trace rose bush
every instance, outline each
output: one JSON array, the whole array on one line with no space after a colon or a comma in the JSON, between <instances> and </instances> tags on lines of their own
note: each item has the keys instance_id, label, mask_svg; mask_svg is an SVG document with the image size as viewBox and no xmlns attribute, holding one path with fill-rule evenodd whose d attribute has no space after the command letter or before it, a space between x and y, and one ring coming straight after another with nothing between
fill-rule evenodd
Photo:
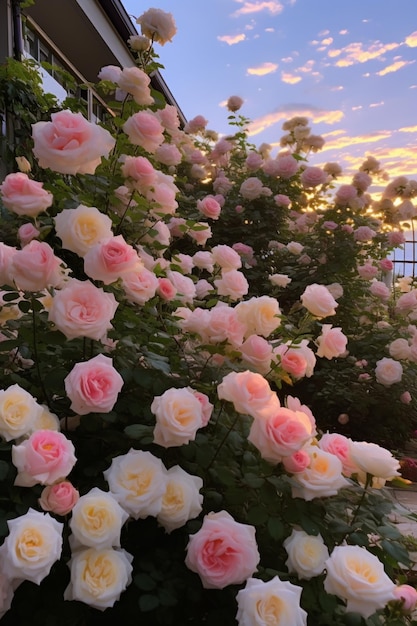
<instances>
[{"instance_id":1,"label":"rose bush","mask_svg":"<svg viewBox=\"0 0 417 626\"><path fill-rule=\"evenodd\" d=\"M181 128L177 111L150 88L149 76L159 66L153 43L168 43L177 31L172 15L152 8L137 19L143 33L130 41L137 58L137 68L103 67L97 86L113 112L98 125L88 122L73 100L50 115L33 73L24 74L41 101L41 120L33 119L33 134L16 142L16 162L27 179L12 171L0 190L4 237L0 245L0 351L2 382L0 393L0 616L4 626L140 624L345 625L412 624L415 598L407 588L406 568L413 566L406 543L390 515L397 508L384 484L401 483L400 464L386 442L390 423L369 424L370 406L381 413L394 407L396 443L415 421L416 293L412 280L398 280L392 292L379 283L392 268L387 255L401 240L401 229L375 201L379 222L369 213L371 173L378 169L370 157L348 186L337 186L338 164L309 164L308 153L319 150L324 140L312 134L304 117L285 122L282 149L275 157L268 146L255 147L247 142L248 121L238 113L243 101L237 96L228 98L232 134L216 138L201 114ZM397 183L388 185L385 200L415 193L415 186ZM365 421L375 440L366 441L361 426ZM7 75L8 93L14 81Z\"/></svg>"}]
</instances>

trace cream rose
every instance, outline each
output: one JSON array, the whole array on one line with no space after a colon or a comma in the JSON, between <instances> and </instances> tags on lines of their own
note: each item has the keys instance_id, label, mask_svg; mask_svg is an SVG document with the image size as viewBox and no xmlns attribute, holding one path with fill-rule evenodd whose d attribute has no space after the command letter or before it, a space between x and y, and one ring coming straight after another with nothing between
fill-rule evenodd
<instances>
[{"instance_id":1,"label":"cream rose","mask_svg":"<svg viewBox=\"0 0 417 626\"><path fill-rule=\"evenodd\" d=\"M276 626L307 626L307 613L300 606L302 588L287 581L281 581L277 575L266 583L259 579L250 578L246 581L246 586L237 593L238 612L236 616L239 626L265 626L269 624Z\"/></svg>"},{"instance_id":2,"label":"cream rose","mask_svg":"<svg viewBox=\"0 0 417 626\"><path fill-rule=\"evenodd\" d=\"M71 546L74 551L80 544L86 546L98 549L116 547L120 547L120 535L122 526L128 517L128 513L122 508L112 494L95 487L86 494L81 496L73 508L70 523L72 534L70 538Z\"/></svg>"},{"instance_id":3,"label":"cream rose","mask_svg":"<svg viewBox=\"0 0 417 626\"><path fill-rule=\"evenodd\" d=\"M49 514L41 513L30 508L26 514L7 522L10 532L0 549L1 560L7 564L7 573L9 578L28 580L38 584L48 575L52 566L61 556L62 544L62 534L63 524L52 518Z\"/></svg>"},{"instance_id":4,"label":"cream rose","mask_svg":"<svg viewBox=\"0 0 417 626\"><path fill-rule=\"evenodd\" d=\"M200 513L202 509L203 496L199 493L203 485L203 481L200 477L192 475L184 471L180 466L176 465L167 470L165 492L163 496L161 509L157 516L157 520L164 528L167 533L182 526L190 519L196 518Z\"/></svg>"},{"instance_id":5,"label":"cream rose","mask_svg":"<svg viewBox=\"0 0 417 626\"><path fill-rule=\"evenodd\" d=\"M350 441L350 456L356 468L356 472L359 474L359 478L362 483L366 483L366 473L381 481L391 480L400 475L400 462L394 457L390 451L374 443L364 442ZM374 486L378 486L376 483Z\"/></svg>"},{"instance_id":6,"label":"cream rose","mask_svg":"<svg viewBox=\"0 0 417 626\"><path fill-rule=\"evenodd\" d=\"M387 387L392 385L401 381L403 374L403 368L400 362L396 361L392 358L384 357L376 363L375 371L375 375L377 382Z\"/></svg>"},{"instance_id":7,"label":"cream rose","mask_svg":"<svg viewBox=\"0 0 417 626\"><path fill-rule=\"evenodd\" d=\"M314 536L308 535L305 531L293 529L292 533L288 538L284 540L283 545L288 555L286 563L289 573L296 573L299 579L309 580L313 577L318 576L324 571L326 559L329 559L329 553L321 535Z\"/></svg>"},{"instance_id":8,"label":"cream rose","mask_svg":"<svg viewBox=\"0 0 417 626\"><path fill-rule=\"evenodd\" d=\"M306 449L310 457L310 464L306 467L304 471L294 474L293 478L294 480L292 489L293 497L300 497L307 501L309 501L317 497L329 497L337 494L340 489L349 485L348 481L342 474L343 468L342 463L339 458L332 454L324 451L316 446L311 446Z\"/></svg>"},{"instance_id":9,"label":"cream rose","mask_svg":"<svg viewBox=\"0 0 417 626\"><path fill-rule=\"evenodd\" d=\"M168 42L170 42L177 31L176 25L172 14L165 12L160 9L151 8L144 12L136 21L141 27L141 34L148 38L163 45Z\"/></svg>"},{"instance_id":10,"label":"cream rose","mask_svg":"<svg viewBox=\"0 0 417 626\"><path fill-rule=\"evenodd\" d=\"M88 207L84 205L80 205L74 209L63 209L54 219L57 236L61 239L63 248L70 250L83 257L91 247L103 240L112 237L112 221L108 216L102 213L95 207Z\"/></svg>"},{"instance_id":11,"label":"cream rose","mask_svg":"<svg viewBox=\"0 0 417 626\"><path fill-rule=\"evenodd\" d=\"M341 328L332 327L332 324L323 324L321 334L317 340L318 349L317 352L317 356L326 358L330 360L330 359L342 356L345 352L348 339L343 333Z\"/></svg>"},{"instance_id":12,"label":"cream rose","mask_svg":"<svg viewBox=\"0 0 417 626\"><path fill-rule=\"evenodd\" d=\"M278 302L276 299L269 296L252 297L248 301L241 302L235 307L238 319L247 327L246 336L253 335L260 335L266 338L278 328L281 323L280 314L281 314Z\"/></svg>"},{"instance_id":13,"label":"cream rose","mask_svg":"<svg viewBox=\"0 0 417 626\"><path fill-rule=\"evenodd\" d=\"M112 607L119 598L121 594L131 582L132 564L133 557L124 550L100 549L89 548L74 553L69 563L71 574L71 580L64 593L64 600L77 600L100 610L104 610L108 607Z\"/></svg>"},{"instance_id":14,"label":"cream rose","mask_svg":"<svg viewBox=\"0 0 417 626\"><path fill-rule=\"evenodd\" d=\"M0 390L0 435L7 441L13 440L30 433L35 423L40 417L42 413L42 408L31 395L17 384L14 384L4 390Z\"/></svg>"},{"instance_id":15,"label":"cream rose","mask_svg":"<svg viewBox=\"0 0 417 626\"><path fill-rule=\"evenodd\" d=\"M192 392L186 388L171 388L166 391L160 396L155 397L151 405L151 410L156 418L156 425L154 431L154 442L166 448L186 444L195 439L197 430L203 426L203 422L202 405Z\"/></svg>"},{"instance_id":16,"label":"cream rose","mask_svg":"<svg viewBox=\"0 0 417 626\"><path fill-rule=\"evenodd\" d=\"M347 611L359 613L366 619L379 609L383 609L388 602L395 599L395 585L384 571L384 567L377 557L370 553L364 547L348 545L336 546L326 564L327 575L324 581L324 587L326 592L337 596L347 602Z\"/></svg>"},{"instance_id":17,"label":"cream rose","mask_svg":"<svg viewBox=\"0 0 417 626\"><path fill-rule=\"evenodd\" d=\"M135 519L158 515L161 509L166 485L166 470L161 460L147 451L131 449L127 454L113 458L111 465L103 474L109 485L110 490L122 507Z\"/></svg>"}]
</instances>

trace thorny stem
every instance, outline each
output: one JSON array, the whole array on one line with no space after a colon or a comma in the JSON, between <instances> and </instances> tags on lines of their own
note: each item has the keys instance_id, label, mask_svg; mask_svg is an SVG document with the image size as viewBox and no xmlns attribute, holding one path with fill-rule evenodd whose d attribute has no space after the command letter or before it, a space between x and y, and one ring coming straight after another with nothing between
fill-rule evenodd
<instances>
[{"instance_id":1,"label":"thorny stem","mask_svg":"<svg viewBox=\"0 0 417 626\"><path fill-rule=\"evenodd\" d=\"M209 464L206 468L206 472L210 469L214 462L217 457L220 450L226 441L228 437L234 428L235 425L239 417L238 413L230 426L227 430L225 434L217 448Z\"/></svg>"},{"instance_id":2,"label":"thorny stem","mask_svg":"<svg viewBox=\"0 0 417 626\"><path fill-rule=\"evenodd\" d=\"M46 402L49 408L50 406L50 400L45 386L41 375L39 357L37 346L37 333L36 318L35 303L35 299L33 296L31 300L32 306L32 327L33 347L33 351L35 359L36 369L40 387L41 387Z\"/></svg>"}]
</instances>

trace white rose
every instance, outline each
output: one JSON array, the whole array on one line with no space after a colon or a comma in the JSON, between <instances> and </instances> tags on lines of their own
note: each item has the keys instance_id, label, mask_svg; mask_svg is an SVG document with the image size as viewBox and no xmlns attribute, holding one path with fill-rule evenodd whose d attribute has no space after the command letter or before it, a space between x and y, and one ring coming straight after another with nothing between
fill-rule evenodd
<instances>
[{"instance_id":1,"label":"white rose","mask_svg":"<svg viewBox=\"0 0 417 626\"><path fill-rule=\"evenodd\" d=\"M366 619L373 614L376 610L381 609L391 600L395 598L394 590L396 586L385 573L383 565L376 556L359 546L344 545L335 547L330 557L326 562L327 574L324 583L324 587L327 593L336 595L347 602L347 611L359 613Z\"/></svg>"},{"instance_id":2,"label":"white rose","mask_svg":"<svg viewBox=\"0 0 417 626\"><path fill-rule=\"evenodd\" d=\"M280 314L281 314L278 302L276 299L268 296L252 297L248 301L241 302L235 307L236 313L239 321L247 327L246 336L253 335L260 335L266 338L278 328L281 323Z\"/></svg>"},{"instance_id":3,"label":"white rose","mask_svg":"<svg viewBox=\"0 0 417 626\"><path fill-rule=\"evenodd\" d=\"M16 439L31 432L35 423L40 417L43 411L42 408L31 395L17 384L14 384L4 390L0 390L0 435L7 441Z\"/></svg>"},{"instance_id":4,"label":"white rose","mask_svg":"<svg viewBox=\"0 0 417 626\"><path fill-rule=\"evenodd\" d=\"M301 254L302 250L303 250L304 246L297 242L293 241L288 243L286 247L288 251L292 254L297 255Z\"/></svg>"},{"instance_id":5,"label":"white rose","mask_svg":"<svg viewBox=\"0 0 417 626\"><path fill-rule=\"evenodd\" d=\"M104 476L108 483L112 493L123 508L135 519L158 515L161 509L163 495L165 491L166 471L161 460L147 451L131 449L127 454L113 458L111 466L104 472Z\"/></svg>"},{"instance_id":6,"label":"white rose","mask_svg":"<svg viewBox=\"0 0 417 626\"><path fill-rule=\"evenodd\" d=\"M321 574L325 567L325 562L329 557L329 553L321 535L314 536L310 535L303 531L299 531L294 529L291 535L283 543L285 549L288 555L286 565L290 573L296 573L299 578L308 580Z\"/></svg>"},{"instance_id":7,"label":"white rose","mask_svg":"<svg viewBox=\"0 0 417 626\"><path fill-rule=\"evenodd\" d=\"M325 452L316 446L312 446L306 449L310 457L310 464L305 470L293 476L294 481L292 491L294 497L300 497L307 501L311 500L317 497L329 497L337 494L340 489L349 485L347 479L342 475L343 467L341 461L335 455Z\"/></svg>"},{"instance_id":8,"label":"white rose","mask_svg":"<svg viewBox=\"0 0 417 626\"><path fill-rule=\"evenodd\" d=\"M53 564L60 558L62 547L62 533L63 525L46 513L42 513L30 508L26 514L7 522L10 532L0 549L0 556L2 561L7 564L7 574L10 579L23 579L39 584L49 573Z\"/></svg>"},{"instance_id":9,"label":"white rose","mask_svg":"<svg viewBox=\"0 0 417 626\"><path fill-rule=\"evenodd\" d=\"M95 207L88 207L80 204L76 209L64 209L54 218L57 236L61 239L63 248L70 250L83 257L92 246L103 240L111 238L113 236L111 219L106 215L102 213Z\"/></svg>"},{"instance_id":10,"label":"white rose","mask_svg":"<svg viewBox=\"0 0 417 626\"><path fill-rule=\"evenodd\" d=\"M124 550L102 549L89 548L74 553L69 563L71 574L71 581L64 593L64 600L77 600L100 610L112 607L119 598L121 594L131 582L132 563L133 557Z\"/></svg>"},{"instance_id":11,"label":"white rose","mask_svg":"<svg viewBox=\"0 0 417 626\"><path fill-rule=\"evenodd\" d=\"M300 606L302 588L286 581L281 581L277 575L268 582L253 578L247 580L245 588L239 591L237 595L238 610L236 616L239 626L263 626L267 624L274 624L281 626L307 626L307 614Z\"/></svg>"},{"instance_id":12,"label":"white rose","mask_svg":"<svg viewBox=\"0 0 417 626\"><path fill-rule=\"evenodd\" d=\"M72 509L72 515L70 523L70 527L73 534L70 538L71 546L73 550L80 544L84 546L92 547L97 549L114 547L120 547L120 534L122 526L128 517L128 513L119 505L117 501L111 493L105 492L98 488L93 488L86 494L80 497L78 501Z\"/></svg>"},{"instance_id":13,"label":"white rose","mask_svg":"<svg viewBox=\"0 0 417 626\"><path fill-rule=\"evenodd\" d=\"M278 274L273 274L268 277L271 283L274 285L284 288L293 280L288 276L284 274L280 274L276 273Z\"/></svg>"},{"instance_id":14,"label":"white rose","mask_svg":"<svg viewBox=\"0 0 417 626\"><path fill-rule=\"evenodd\" d=\"M46 405L41 405L41 411L37 417L36 417L31 430L27 433L30 434L36 430L50 430L59 431L61 430L60 423L58 416L50 411Z\"/></svg>"},{"instance_id":15,"label":"white rose","mask_svg":"<svg viewBox=\"0 0 417 626\"><path fill-rule=\"evenodd\" d=\"M376 363L375 371L376 381L385 386L390 386L401 381L403 373L403 368L400 362L394 360L390 358L384 357Z\"/></svg>"},{"instance_id":16,"label":"white rose","mask_svg":"<svg viewBox=\"0 0 417 626\"><path fill-rule=\"evenodd\" d=\"M199 492L203 485L203 481L200 477L188 474L178 465L170 468L167 472L165 493L162 500L162 507L157 517L158 521L165 529L169 533L173 530L182 526L190 519L196 518L202 510L202 505L203 497Z\"/></svg>"},{"instance_id":17,"label":"white rose","mask_svg":"<svg viewBox=\"0 0 417 626\"><path fill-rule=\"evenodd\" d=\"M390 451L374 443L350 441L350 456L355 466L359 469L358 476L360 482L364 484L366 481L366 473L385 483L386 480L391 480L395 477L400 475L400 462L392 455ZM377 487L384 486L374 480L373 486Z\"/></svg>"},{"instance_id":18,"label":"white rose","mask_svg":"<svg viewBox=\"0 0 417 626\"><path fill-rule=\"evenodd\" d=\"M203 417L201 404L192 392L186 388L171 388L166 391L160 396L155 397L151 405L151 411L156 417L156 425L154 431L154 442L166 448L186 444L195 439L197 430L203 426Z\"/></svg>"}]
</instances>

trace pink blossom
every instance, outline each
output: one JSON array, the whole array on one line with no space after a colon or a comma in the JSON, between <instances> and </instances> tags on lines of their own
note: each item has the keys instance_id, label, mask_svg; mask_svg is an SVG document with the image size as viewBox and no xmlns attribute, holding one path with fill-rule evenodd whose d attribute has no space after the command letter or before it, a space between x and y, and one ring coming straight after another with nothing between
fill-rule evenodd
<instances>
[{"instance_id":1,"label":"pink blossom","mask_svg":"<svg viewBox=\"0 0 417 626\"><path fill-rule=\"evenodd\" d=\"M184 128L184 132L192 134L196 134L204 130L208 122L202 115L198 115L187 122Z\"/></svg>"},{"instance_id":2,"label":"pink blossom","mask_svg":"<svg viewBox=\"0 0 417 626\"><path fill-rule=\"evenodd\" d=\"M151 163L146 157L140 156L136 157L130 156L126 156L121 168L121 172L124 177L133 179L139 191L144 192L155 184L157 176L155 169Z\"/></svg>"},{"instance_id":3,"label":"pink blossom","mask_svg":"<svg viewBox=\"0 0 417 626\"><path fill-rule=\"evenodd\" d=\"M106 239L91 247L84 256L84 269L87 275L93 279L101 281L107 285L115 281L128 271L132 271L139 262L138 254L134 248L126 243L122 235L118 235L108 239Z\"/></svg>"},{"instance_id":4,"label":"pink blossom","mask_svg":"<svg viewBox=\"0 0 417 626\"><path fill-rule=\"evenodd\" d=\"M389 244L393 246L397 246L401 245L406 242L405 234L401 231L390 231L387 235L387 237Z\"/></svg>"},{"instance_id":5,"label":"pink blossom","mask_svg":"<svg viewBox=\"0 0 417 626\"><path fill-rule=\"evenodd\" d=\"M175 166L181 163L182 158L182 154L174 144L166 143L165 142L156 149L155 156L157 160L165 165L170 166Z\"/></svg>"},{"instance_id":6,"label":"pink blossom","mask_svg":"<svg viewBox=\"0 0 417 626\"><path fill-rule=\"evenodd\" d=\"M124 67L120 73L116 81L120 89L132 95L136 103L143 106L154 104L154 99L151 95L150 88L150 77L143 71L139 68L134 66L132 67Z\"/></svg>"},{"instance_id":7,"label":"pink blossom","mask_svg":"<svg viewBox=\"0 0 417 626\"><path fill-rule=\"evenodd\" d=\"M63 270L61 266L62 261L55 255L52 248L45 242L41 242L33 239L22 249L17 251L11 258L9 268L9 276L20 290L35 291L41 291L50 286L59 286L63 278Z\"/></svg>"},{"instance_id":8,"label":"pink blossom","mask_svg":"<svg viewBox=\"0 0 417 626\"><path fill-rule=\"evenodd\" d=\"M221 211L221 207L218 201L212 196L207 196L201 200L197 200L197 208L205 217L210 218L216 221L220 216Z\"/></svg>"},{"instance_id":9,"label":"pink blossom","mask_svg":"<svg viewBox=\"0 0 417 626\"><path fill-rule=\"evenodd\" d=\"M277 205L278 206L287 207L291 204L291 200L290 199L287 195L282 194L278 194L274 196L274 200Z\"/></svg>"},{"instance_id":10,"label":"pink blossom","mask_svg":"<svg viewBox=\"0 0 417 626\"><path fill-rule=\"evenodd\" d=\"M122 279L122 285L126 295L127 299L142 306L152 298L154 297L158 288L158 279L152 271L145 267L138 265L134 269L123 274Z\"/></svg>"},{"instance_id":11,"label":"pink blossom","mask_svg":"<svg viewBox=\"0 0 417 626\"><path fill-rule=\"evenodd\" d=\"M174 299L177 293L177 290L171 281L167 278L157 278L158 282L157 294L165 301L170 301Z\"/></svg>"},{"instance_id":12,"label":"pink blossom","mask_svg":"<svg viewBox=\"0 0 417 626\"><path fill-rule=\"evenodd\" d=\"M29 487L39 483L45 485L50 485L64 478L70 473L76 462L74 446L62 433L50 430L37 430L20 444L12 446L12 461L18 471L14 484L18 486L24 486Z\"/></svg>"},{"instance_id":13,"label":"pink blossom","mask_svg":"<svg viewBox=\"0 0 417 626\"><path fill-rule=\"evenodd\" d=\"M0 186L0 193L4 206L18 215L23 215L31 217L35 217L40 213L44 211L52 205L53 199L52 194L43 188L43 183L32 180L24 173L18 172L7 175Z\"/></svg>"},{"instance_id":14,"label":"pink blossom","mask_svg":"<svg viewBox=\"0 0 417 626\"><path fill-rule=\"evenodd\" d=\"M364 192L372 184L372 180L371 176L364 171L360 171L355 174L352 181L354 186L360 191Z\"/></svg>"},{"instance_id":15,"label":"pink blossom","mask_svg":"<svg viewBox=\"0 0 417 626\"><path fill-rule=\"evenodd\" d=\"M190 570L195 572L200 576L204 589L221 589L233 584L241 584L255 572L260 559L255 537L255 527L237 522L225 510L217 513L210 513L204 517L202 526L198 532L190 536L185 563Z\"/></svg>"},{"instance_id":16,"label":"pink blossom","mask_svg":"<svg viewBox=\"0 0 417 626\"><path fill-rule=\"evenodd\" d=\"M373 266L372 261L367 261L364 265L360 266L357 267L357 270L360 277L366 280L370 280L374 278L378 273L378 269L374 264Z\"/></svg>"},{"instance_id":17,"label":"pink blossom","mask_svg":"<svg viewBox=\"0 0 417 626\"><path fill-rule=\"evenodd\" d=\"M336 230L338 228L338 224L336 222L332 221L324 221L322 226L323 226L324 229L334 231L332 230Z\"/></svg>"},{"instance_id":18,"label":"pink blossom","mask_svg":"<svg viewBox=\"0 0 417 626\"><path fill-rule=\"evenodd\" d=\"M265 374L269 372L271 368L272 352L272 345L264 338L257 335L250 335L239 348L242 360L253 366L256 371L262 374Z\"/></svg>"},{"instance_id":19,"label":"pink blossom","mask_svg":"<svg viewBox=\"0 0 417 626\"><path fill-rule=\"evenodd\" d=\"M287 179L290 178L296 174L299 168L299 162L290 154L283 154L278 156L274 159L268 159L264 164L263 168L265 173L272 176L279 177Z\"/></svg>"},{"instance_id":20,"label":"pink blossom","mask_svg":"<svg viewBox=\"0 0 417 626\"><path fill-rule=\"evenodd\" d=\"M416 609L417 605L417 590L410 585L405 584L401 584L394 588L394 594L397 599L402 602L401 609L404 614L410 614Z\"/></svg>"},{"instance_id":21,"label":"pink blossom","mask_svg":"<svg viewBox=\"0 0 417 626\"><path fill-rule=\"evenodd\" d=\"M76 414L83 415L90 413L108 413L112 410L123 385L123 380L112 364L112 359L101 354L87 361L77 363L64 380L65 388L67 395L71 401L71 408Z\"/></svg>"},{"instance_id":22,"label":"pink blossom","mask_svg":"<svg viewBox=\"0 0 417 626\"><path fill-rule=\"evenodd\" d=\"M351 455L350 439L338 433L325 433L319 441L319 447L323 450L337 456L342 463L343 467L342 471L345 476L349 476L357 470L357 467L352 458ZM339 418L339 423L343 423L340 420Z\"/></svg>"},{"instance_id":23,"label":"pink blossom","mask_svg":"<svg viewBox=\"0 0 417 626\"><path fill-rule=\"evenodd\" d=\"M307 166L301 174L300 179L304 187L308 188L315 187L319 185L324 184L327 180L327 174L321 168L317 167Z\"/></svg>"},{"instance_id":24,"label":"pink blossom","mask_svg":"<svg viewBox=\"0 0 417 626\"><path fill-rule=\"evenodd\" d=\"M223 377L222 382L218 385L217 390L219 399L228 401L233 403L235 410L239 413L249 415L255 417L262 414L267 411L278 410L280 406L279 400L276 394L272 391L268 382L262 375L247 370L243 372L231 372Z\"/></svg>"},{"instance_id":25,"label":"pink blossom","mask_svg":"<svg viewBox=\"0 0 417 626\"><path fill-rule=\"evenodd\" d=\"M43 490L39 500L39 504L44 511L50 511L58 515L64 516L71 512L71 511L79 499L79 493L70 482L65 480L51 485L47 485Z\"/></svg>"},{"instance_id":26,"label":"pink blossom","mask_svg":"<svg viewBox=\"0 0 417 626\"><path fill-rule=\"evenodd\" d=\"M370 241L374 237L376 236L376 232L374 230L367 226L360 226L355 230L354 231L354 239L357 241L361 242L365 242Z\"/></svg>"},{"instance_id":27,"label":"pink blossom","mask_svg":"<svg viewBox=\"0 0 417 626\"><path fill-rule=\"evenodd\" d=\"M380 269L385 272L388 272L393 270L394 266L393 262L390 259L386 258L384 259L382 259L379 263Z\"/></svg>"},{"instance_id":28,"label":"pink blossom","mask_svg":"<svg viewBox=\"0 0 417 626\"><path fill-rule=\"evenodd\" d=\"M222 269L226 270L239 269L242 264L241 259L239 255L233 248L229 246L224 244L220 244L212 248L212 257L215 264L219 265Z\"/></svg>"},{"instance_id":29,"label":"pink blossom","mask_svg":"<svg viewBox=\"0 0 417 626\"><path fill-rule=\"evenodd\" d=\"M391 290L386 286L384 282L380 281L375 281L371 283L369 290L372 295L378 298L382 301L387 301L391 294Z\"/></svg>"},{"instance_id":30,"label":"pink blossom","mask_svg":"<svg viewBox=\"0 0 417 626\"><path fill-rule=\"evenodd\" d=\"M115 140L108 131L96 124L90 123L79 113L74 113L68 110L63 110L51 115L51 122L38 122L33 125L32 130L34 145L33 151L41 167L50 169L63 174L94 174L103 157L107 158L115 144Z\"/></svg>"},{"instance_id":31,"label":"pink blossom","mask_svg":"<svg viewBox=\"0 0 417 626\"><path fill-rule=\"evenodd\" d=\"M258 170L261 166L263 162L263 158L262 157L259 153L252 151L251 151L247 157L245 161L246 166L249 172L250 171L254 171Z\"/></svg>"},{"instance_id":32,"label":"pink blossom","mask_svg":"<svg viewBox=\"0 0 417 626\"><path fill-rule=\"evenodd\" d=\"M21 242L22 246L27 245L33 239L37 238L40 234L40 232L32 223L28 222L19 227L18 232L18 236Z\"/></svg>"},{"instance_id":33,"label":"pink blossom","mask_svg":"<svg viewBox=\"0 0 417 626\"><path fill-rule=\"evenodd\" d=\"M166 104L164 108L156 110L156 115L161 123L168 132L173 133L177 131L179 127L180 123L177 108L172 105Z\"/></svg>"},{"instance_id":34,"label":"pink blossom","mask_svg":"<svg viewBox=\"0 0 417 626\"><path fill-rule=\"evenodd\" d=\"M155 114L151 111L147 111L143 110L133 114L123 125L123 130L128 136L132 144L140 146L152 154L156 152L156 150L164 141L163 128Z\"/></svg>"},{"instance_id":35,"label":"pink blossom","mask_svg":"<svg viewBox=\"0 0 417 626\"><path fill-rule=\"evenodd\" d=\"M222 270L221 274L221 278L214 281L218 295L224 296L228 296L232 301L239 300L248 293L249 285L243 273L234 269Z\"/></svg>"},{"instance_id":36,"label":"pink blossom","mask_svg":"<svg viewBox=\"0 0 417 626\"><path fill-rule=\"evenodd\" d=\"M409 391L405 391L400 397L400 401L404 404L410 404L412 400L412 397Z\"/></svg>"},{"instance_id":37,"label":"pink blossom","mask_svg":"<svg viewBox=\"0 0 417 626\"><path fill-rule=\"evenodd\" d=\"M210 343L221 343L225 340L234 346L238 346L242 344L245 333L247 329L244 323L239 320L236 310L236 308L232 308L226 305L222 306L218 305L210 310L206 326L203 331L208 335Z\"/></svg>"},{"instance_id":38,"label":"pink blossom","mask_svg":"<svg viewBox=\"0 0 417 626\"><path fill-rule=\"evenodd\" d=\"M290 473L294 473L303 472L308 466L310 462L310 456L305 450L301 449L288 456L282 458L282 462L284 467L286 471Z\"/></svg>"},{"instance_id":39,"label":"pink blossom","mask_svg":"<svg viewBox=\"0 0 417 626\"><path fill-rule=\"evenodd\" d=\"M142 35L153 41L157 42L162 46L171 41L177 31L175 21L171 13L166 12L160 9L150 8L137 18L136 22L140 25Z\"/></svg>"},{"instance_id":40,"label":"pink blossom","mask_svg":"<svg viewBox=\"0 0 417 626\"><path fill-rule=\"evenodd\" d=\"M340 186L336 193L335 198L338 204L346 205L350 203L353 199L357 197L358 193L357 192L357 188L353 185L349 185L345 184Z\"/></svg>"},{"instance_id":41,"label":"pink blossom","mask_svg":"<svg viewBox=\"0 0 417 626\"><path fill-rule=\"evenodd\" d=\"M230 96L227 101L226 105L228 110L232 112L235 112L239 110L242 106L244 101L243 100L240 96Z\"/></svg>"}]
</instances>

